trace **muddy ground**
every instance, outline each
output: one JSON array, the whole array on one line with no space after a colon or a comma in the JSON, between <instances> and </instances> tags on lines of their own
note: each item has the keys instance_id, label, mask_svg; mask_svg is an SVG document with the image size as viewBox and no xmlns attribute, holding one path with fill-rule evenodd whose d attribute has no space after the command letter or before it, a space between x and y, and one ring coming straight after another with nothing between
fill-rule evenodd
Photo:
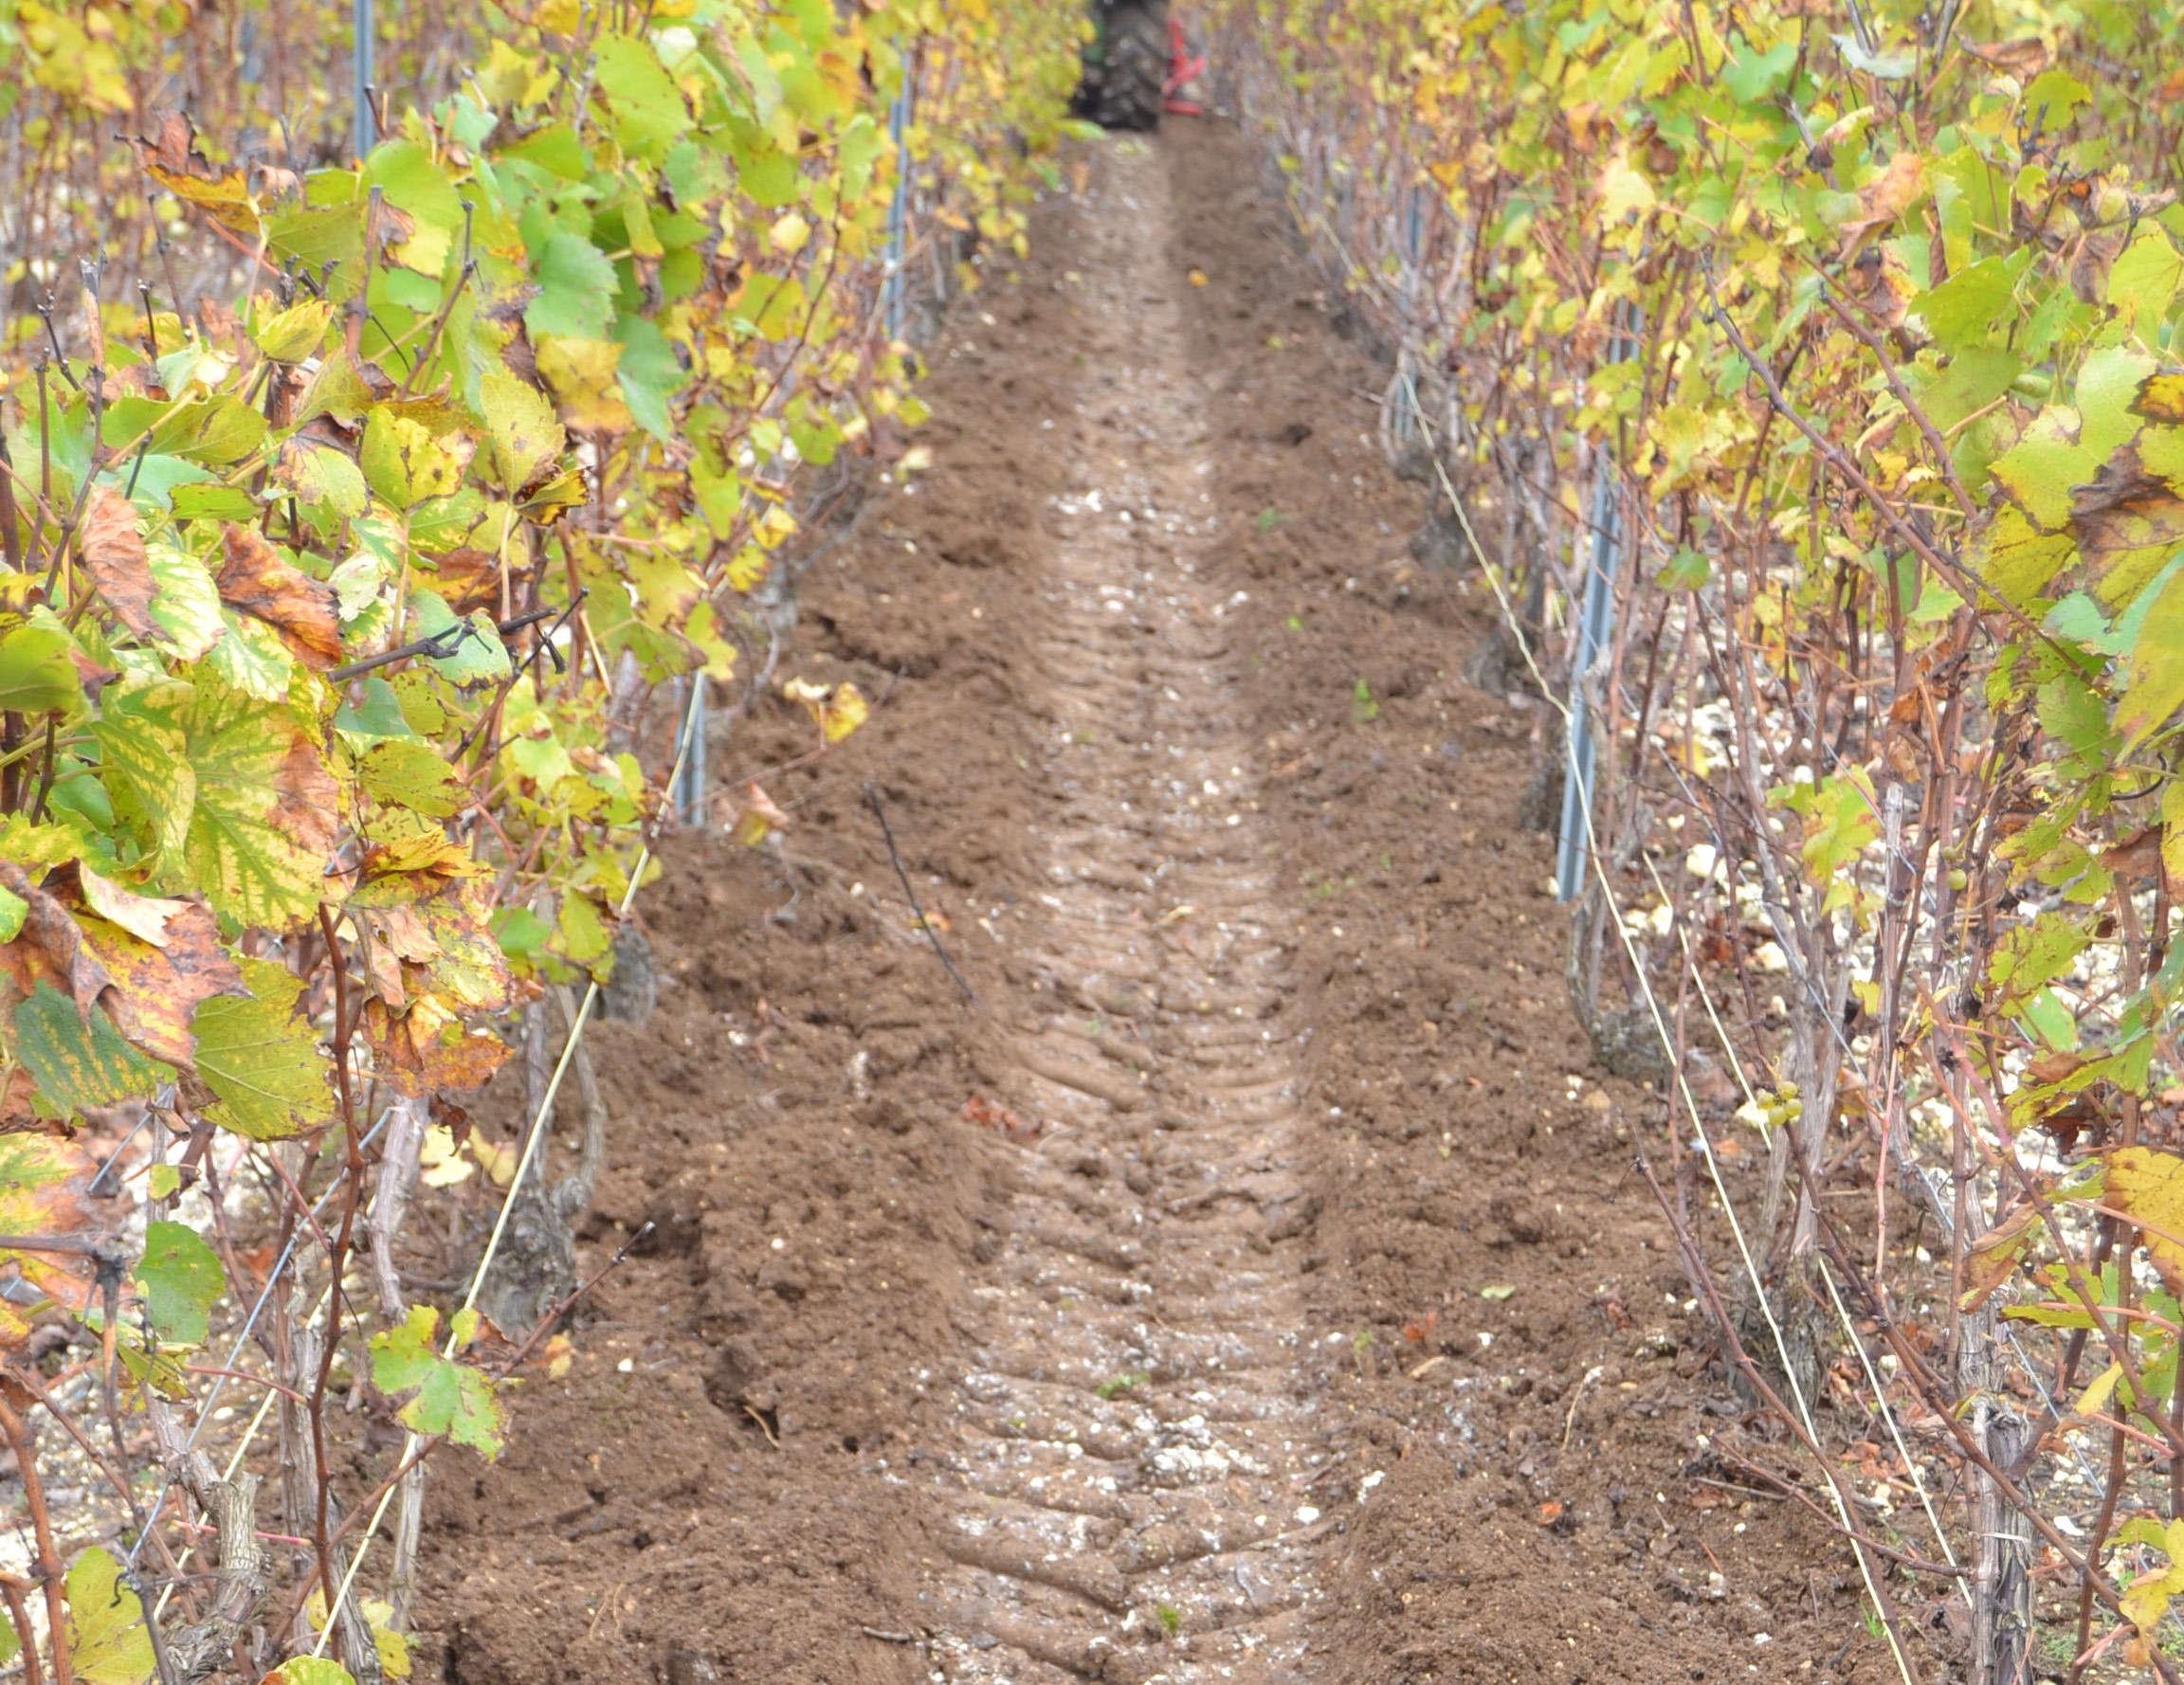
<instances>
[{"instance_id":1,"label":"muddy ground","mask_svg":"<svg viewBox=\"0 0 2184 1685\"><path fill-rule=\"evenodd\" d=\"M1667 1127L1652 1095L1596 1070L1566 1004L1548 841L1517 826L1540 721L1463 679L1492 603L1464 573L1411 560L1426 494L1392 478L1374 439L1382 370L1294 245L1245 136L1214 120L1088 149L1077 190L1041 207L1028 264L992 267L934 347L928 470L878 484L857 533L806 576L791 671L883 698L867 727L820 759L802 713L772 705L715 750L720 786L757 782L794 823L761 848L685 834L641 908L664 984L656 1017L594 1031L615 1135L584 1254L595 1265L648 1219L656 1235L592 1297L567 1376L528 1385L500 1467L435 1465L423 1567L421 1676L471 1684L965 1679L1705 1680L1892 1676L1839 1544L1795 1502L1746 1489L1716 1454L1723 1439L1791 1467L1732 1397L1649 1195L1628 1165ZM865 793L877 790L912 880L975 1003L919 933ZM505 1095L479 1108L486 1131L509 1127Z\"/></svg>"}]
</instances>

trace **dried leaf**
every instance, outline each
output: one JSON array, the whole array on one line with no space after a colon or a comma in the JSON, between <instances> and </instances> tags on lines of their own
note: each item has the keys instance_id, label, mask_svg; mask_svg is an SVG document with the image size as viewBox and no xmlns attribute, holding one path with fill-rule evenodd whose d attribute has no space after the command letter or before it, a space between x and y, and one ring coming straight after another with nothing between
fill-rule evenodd
<instances>
[{"instance_id":1,"label":"dried leaf","mask_svg":"<svg viewBox=\"0 0 2184 1685\"><path fill-rule=\"evenodd\" d=\"M499 610L505 588L505 573L499 557L494 553L468 547L461 547L438 558L436 589L457 617L466 616L480 608Z\"/></svg>"},{"instance_id":2,"label":"dried leaf","mask_svg":"<svg viewBox=\"0 0 2184 1685\"><path fill-rule=\"evenodd\" d=\"M342 654L335 589L296 569L257 531L229 524L224 528L223 544L226 560L215 581L221 600L240 613L253 617L273 627L292 655L318 671L337 663Z\"/></svg>"},{"instance_id":3,"label":"dried leaf","mask_svg":"<svg viewBox=\"0 0 2184 1685\"><path fill-rule=\"evenodd\" d=\"M82 866L77 875L89 909L155 948L166 947L168 919L186 910L191 904L179 899L145 897L135 894Z\"/></svg>"},{"instance_id":4,"label":"dried leaf","mask_svg":"<svg viewBox=\"0 0 2184 1685\"><path fill-rule=\"evenodd\" d=\"M185 202L200 207L223 226L244 236L256 236L260 223L242 170L216 171L196 146L194 133L186 116L171 113L158 119L155 136L135 137L140 164L146 173Z\"/></svg>"},{"instance_id":5,"label":"dried leaf","mask_svg":"<svg viewBox=\"0 0 2184 1685\"><path fill-rule=\"evenodd\" d=\"M1892 226L1923 191L1924 160L1918 153L1906 150L1894 154L1881 174L1858 189L1859 215L1841 226L1840 249L1845 256L1855 250L1870 234Z\"/></svg>"},{"instance_id":6,"label":"dried leaf","mask_svg":"<svg viewBox=\"0 0 2184 1685\"><path fill-rule=\"evenodd\" d=\"M789 827L792 822L756 782L746 785L746 802L732 829L735 840L747 845L757 845L773 829Z\"/></svg>"},{"instance_id":7,"label":"dried leaf","mask_svg":"<svg viewBox=\"0 0 2184 1685\"><path fill-rule=\"evenodd\" d=\"M0 971L11 981L17 997L27 999L42 982L48 983L86 1017L111 981L95 952L84 944L82 934L67 905L43 885L32 882L20 866L0 861L0 885L26 903L26 913L15 939L0 946Z\"/></svg>"},{"instance_id":8,"label":"dried leaf","mask_svg":"<svg viewBox=\"0 0 2184 1685\"><path fill-rule=\"evenodd\" d=\"M89 1220L81 1203L98 1169L83 1149L61 1137L30 1132L0 1134L0 1232L15 1235L68 1235L85 1228ZM95 1291L89 1260L64 1254L29 1252L0 1247L0 1261L13 1264L21 1276L56 1303L75 1310L88 1305ZM28 1326L0 1299L0 1349L17 1347L28 1336Z\"/></svg>"},{"instance_id":9,"label":"dried leaf","mask_svg":"<svg viewBox=\"0 0 2184 1685\"><path fill-rule=\"evenodd\" d=\"M2077 487L2070 505L2070 523L2083 555L2094 577L2102 583L2102 597L2114 601L2118 592L2136 594L2129 587L2165 563L2184 536L2184 498L2162 478L2145 469L2135 443L2120 449L2102 466L2090 483Z\"/></svg>"},{"instance_id":10,"label":"dried leaf","mask_svg":"<svg viewBox=\"0 0 2184 1685\"><path fill-rule=\"evenodd\" d=\"M414 1096L438 1089L469 1090L482 1086L510 1056L508 1045L487 1031L471 1032L457 1013L438 998L426 994L415 999L407 1012L397 1015L376 997L366 1004L363 1024L365 1038L376 1057L378 1075L399 1092Z\"/></svg>"},{"instance_id":11,"label":"dried leaf","mask_svg":"<svg viewBox=\"0 0 2184 1685\"><path fill-rule=\"evenodd\" d=\"M2028 37L2001 43L1986 44L1959 43L1961 49L1973 58L2022 82L2042 73L2050 61L2050 51L2046 42L2038 37Z\"/></svg>"},{"instance_id":12,"label":"dried leaf","mask_svg":"<svg viewBox=\"0 0 2184 1685\"><path fill-rule=\"evenodd\" d=\"M201 901L154 903L168 909L160 924L162 942L158 947L83 907L78 917L84 949L96 957L109 979L100 1000L124 1040L151 1059L186 1069L194 1063L195 1040L190 1024L200 1004L217 995L243 993L243 977L233 958L221 947L217 920ZM53 879L61 882L68 869L64 868ZM139 909L136 922L147 922Z\"/></svg>"},{"instance_id":13,"label":"dried leaf","mask_svg":"<svg viewBox=\"0 0 2184 1685\"><path fill-rule=\"evenodd\" d=\"M162 630L151 612L155 588L135 508L125 497L109 487L98 486L89 494L78 536L79 554L93 584L118 621L138 638L151 639Z\"/></svg>"},{"instance_id":14,"label":"dried leaf","mask_svg":"<svg viewBox=\"0 0 2184 1685\"><path fill-rule=\"evenodd\" d=\"M2035 1208L2027 1205L1975 1243L1966 1255L1960 1306L1967 1314L1977 1310L2011 1277L2033 1241L2039 1218Z\"/></svg>"}]
</instances>

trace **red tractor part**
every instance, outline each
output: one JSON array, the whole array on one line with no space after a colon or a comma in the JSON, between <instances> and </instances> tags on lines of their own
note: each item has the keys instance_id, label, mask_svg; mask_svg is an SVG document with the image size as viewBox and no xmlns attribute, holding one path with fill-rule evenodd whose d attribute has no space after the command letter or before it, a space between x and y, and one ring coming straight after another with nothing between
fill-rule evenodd
<instances>
[{"instance_id":1,"label":"red tractor part","mask_svg":"<svg viewBox=\"0 0 2184 1685\"><path fill-rule=\"evenodd\" d=\"M1179 91L1204 75L1208 65L1207 54L1191 54L1188 39L1181 20L1172 14L1168 21L1170 44L1170 68L1162 88L1165 112L1197 118L1204 115L1202 106L1196 102L1176 98Z\"/></svg>"}]
</instances>

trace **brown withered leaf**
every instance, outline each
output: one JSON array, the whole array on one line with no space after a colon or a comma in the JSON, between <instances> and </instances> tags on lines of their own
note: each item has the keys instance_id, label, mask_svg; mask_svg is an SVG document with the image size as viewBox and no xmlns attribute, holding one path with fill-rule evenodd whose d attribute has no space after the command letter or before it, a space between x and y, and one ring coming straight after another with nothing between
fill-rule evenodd
<instances>
[{"instance_id":1,"label":"brown withered leaf","mask_svg":"<svg viewBox=\"0 0 2184 1685\"><path fill-rule=\"evenodd\" d=\"M382 943L368 938L358 947L363 966L365 986L371 995L397 1013L408 1010L409 997L400 959Z\"/></svg>"},{"instance_id":2,"label":"brown withered leaf","mask_svg":"<svg viewBox=\"0 0 2184 1685\"><path fill-rule=\"evenodd\" d=\"M1975 1242L1966 1254L1960 1307L1966 1314L1977 1311L2012 1275L2035 1239L2039 1220L2037 1208L2028 1204Z\"/></svg>"},{"instance_id":3,"label":"brown withered leaf","mask_svg":"<svg viewBox=\"0 0 2184 1685\"><path fill-rule=\"evenodd\" d=\"M178 197L204 209L216 221L238 233L254 234L260 225L244 172L239 169L217 169L196 146L194 131L186 116L169 112L157 119L154 136L132 137L143 171Z\"/></svg>"},{"instance_id":4,"label":"brown withered leaf","mask_svg":"<svg viewBox=\"0 0 2184 1685\"><path fill-rule=\"evenodd\" d=\"M991 1100L982 1094L974 1093L966 1102L961 1114L965 1121L998 1132L1011 1142L1021 1143L1037 1138L1041 1132L1041 1125L1036 1120L1028 1124L1017 1114Z\"/></svg>"},{"instance_id":5,"label":"brown withered leaf","mask_svg":"<svg viewBox=\"0 0 2184 1685\"><path fill-rule=\"evenodd\" d=\"M210 172L210 166L196 146L193 126L185 112L171 111L155 114L153 135L135 137L134 144L138 148L140 163L154 164L171 172Z\"/></svg>"},{"instance_id":6,"label":"brown withered leaf","mask_svg":"<svg viewBox=\"0 0 2184 1685\"><path fill-rule=\"evenodd\" d=\"M0 1078L0 1134L34 1127L37 1121L34 1100L38 1085L27 1067L16 1065L9 1070L4 1078Z\"/></svg>"},{"instance_id":7,"label":"brown withered leaf","mask_svg":"<svg viewBox=\"0 0 2184 1685\"><path fill-rule=\"evenodd\" d=\"M98 1168L82 1147L57 1135L25 1131L0 1135L0 1231L14 1236L79 1234L90 1225L83 1201ZM64 1254L0 1247L0 1265L9 1265L56 1303L80 1312L90 1304L96 1290L92 1259ZM29 1335L29 1324L4 1297L0 1297L0 1350L17 1350Z\"/></svg>"},{"instance_id":8,"label":"brown withered leaf","mask_svg":"<svg viewBox=\"0 0 2184 1685\"><path fill-rule=\"evenodd\" d=\"M2051 55L2048 45L2039 37L2028 37L2002 43L1987 44L1958 43L1962 50L1982 63L2022 81L2037 76L2048 67Z\"/></svg>"},{"instance_id":9,"label":"brown withered leaf","mask_svg":"<svg viewBox=\"0 0 2184 1685\"><path fill-rule=\"evenodd\" d=\"M2107 1120L2107 1113L2095 1096L2080 1093L2069 1096L2057 1105L2039 1111L2032 1119L2035 1126L2049 1132L2066 1152L2075 1148L2081 1135L2104 1124Z\"/></svg>"},{"instance_id":10,"label":"brown withered leaf","mask_svg":"<svg viewBox=\"0 0 2184 1685\"><path fill-rule=\"evenodd\" d=\"M792 823L755 781L746 785L746 799L736 821L733 834L737 842L755 847L775 829L787 829Z\"/></svg>"},{"instance_id":11,"label":"brown withered leaf","mask_svg":"<svg viewBox=\"0 0 2184 1685\"><path fill-rule=\"evenodd\" d=\"M2136 443L2122 447L2102 465L2092 481L2075 489L2070 521L2083 558L2096 579L2105 580L2121 570L2142 568L2149 573L2163 563L2184 538L2184 499L2164 480L2143 467Z\"/></svg>"},{"instance_id":12,"label":"brown withered leaf","mask_svg":"<svg viewBox=\"0 0 2184 1685\"><path fill-rule=\"evenodd\" d=\"M32 883L22 868L10 862L0 862L0 885L26 901L27 911L16 938L0 946L0 970L12 984L19 999L28 999L42 982L50 984L86 1016L111 983L96 953L84 945L82 932L67 904L44 885Z\"/></svg>"},{"instance_id":13,"label":"brown withered leaf","mask_svg":"<svg viewBox=\"0 0 2184 1685\"><path fill-rule=\"evenodd\" d=\"M486 870L462 842L448 839L439 824L400 811L381 817L387 822L380 834L367 843L348 903L352 911L360 907L380 908L413 901L437 892L451 881L482 876Z\"/></svg>"},{"instance_id":14,"label":"brown withered leaf","mask_svg":"<svg viewBox=\"0 0 2184 1685\"><path fill-rule=\"evenodd\" d=\"M87 1020L93 1006L102 1006L124 1040L153 1059L187 1069L193 1060L196 1042L190 1026L198 1003L214 995L245 993L239 969L219 944L217 921L207 907L198 901L152 900L100 880L98 899L129 919L128 926L114 922L94 907L76 864L64 866L35 886L17 865L0 863L0 881L27 904L24 926L15 940L0 947L0 970L26 1000L45 982L62 992ZM135 932L155 928L162 938L156 947Z\"/></svg>"},{"instance_id":15,"label":"brown withered leaf","mask_svg":"<svg viewBox=\"0 0 2184 1685\"><path fill-rule=\"evenodd\" d=\"M407 1012L397 1014L376 998L366 1002L363 1022L364 1036L374 1054L376 1073L399 1092L415 1097L441 1089L465 1091L482 1086L511 1055L507 1044L487 1031L471 1031L453 1008L434 995L423 994L416 998Z\"/></svg>"},{"instance_id":16,"label":"brown withered leaf","mask_svg":"<svg viewBox=\"0 0 2184 1685\"><path fill-rule=\"evenodd\" d=\"M411 969L423 967L441 955L440 946L413 906L402 902L386 908L355 910L352 915L363 935L362 949L368 984L373 993L397 1013L407 1009L410 993L405 963Z\"/></svg>"},{"instance_id":17,"label":"brown withered leaf","mask_svg":"<svg viewBox=\"0 0 2184 1685\"><path fill-rule=\"evenodd\" d=\"M301 850L323 861L333 851L339 830L338 788L315 744L300 732L292 740L275 782L275 804L267 819L272 826L289 837Z\"/></svg>"},{"instance_id":18,"label":"brown withered leaf","mask_svg":"<svg viewBox=\"0 0 2184 1685\"><path fill-rule=\"evenodd\" d=\"M1914 203L1923 190L1924 161L1918 153L1909 149L1896 153L1881 174L1857 190L1859 215L1841 226L1840 251L1846 256L1856 250L1869 234L1887 228Z\"/></svg>"},{"instance_id":19,"label":"brown withered leaf","mask_svg":"<svg viewBox=\"0 0 2184 1685\"><path fill-rule=\"evenodd\" d=\"M1902 326L1909 311L1910 299L1920 291L1901 256L1885 245L1868 244L1857 253L1845 267L1841 281L1846 297L1865 312L1872 325L1892 330Z\"/></svg>"},{"instance_id":20,"label":"brown withered leaf","mask_svg":"<svg viewBox=\"0 0 2184 1685\"><path fill-rule=\"evenodd\" d=\"M429 1114L434 1125L447 1130L456 1146L460 1146L468 1139L471 1126L471 1116L466 1109L436 1094L428 1101Z\"/></svg>"},{"instance_id":21,"label":"brown withered leaf","mask_svg":"<svg viewBox=\"0 0 2184 1685\"><path fill-rule=\"evenodd\" d=\"M82 926L85 945L98 956L112 981L101 1001L122 1039L152 1058L187 1070L194 1061L197 1042L191 1026L198 1004L212 997L246 993L236 963L219 948L217 920L207 907L191 904L169 924L169 946L159 950L94 915L86 915Z\"/></svg>"},{"instance_id":22,"label":"brown withered leaf","mask_svg":"<svg viewBox=\"0 0 2184 1685\"><path fill-rule=\"evenodd\" d=\"M437 559L437 589L457 615L465 617L480 607L497 611L501 607L505 577L500 559L493 553L465 546L450 552Z\"/></svg>"},{"instance_id":23,"label":"brown withered leaf","mask_svg":"<svg viewBox=\"0 0 2184 1685\"><path fill-rule=\"evenodd\" d=\"M2074 292L2083 302L2098 305L2104 300L2111 268L2123 246L2121 236L2107 234L2086 234L2078 241L2069 264L2069 275Z\"/></svg>"},{"instance_id":24,"label":"brown withered leaf","mask_svg":"<svg viewBox=\"0 0 2184 1685\"><path fill-rule=\"evenodd\" d=\"M337 597L333 588L307 575L282 557L276 549L256 530L227 523L222 535L225 559L215 583L224 603L272 626L289 650L307 665L321 671L337 663L342 654L337 610Z\"/></svg>"},{"instance_id":25,"label":"brown withered leaf","mask_svg":"<svg viewBox=\"0 0 2184 1685\"><path fill-rule=\"evenodd\" d=\"M138 637L149 638L158 630L149 609L155 590L136 511L128 499L111 487L95 487L87 499L78 535L79 555L98 592L123 625Z\"/></svg>"},{"instance_id":26,"label":"brown withered leaf","mask_svg":"<svg viewBox=\"0 0 2184 1685\"><path fill-rule=\"evenodd\" d=\"M2102 863L2119 878L2126 880L2157 878L2162 872L2162 830L2158 825L2141 828L2104 851L2102 857Z\"/></svg>"},{"instance_id":27,"label":"brown withered leaf","mask_svg":"<svg viewBox=\"0 0 2184 1685\"><path fill-rule=\"evenodd\" d=\"M2065 1051L2053 1051L2036 1056L2028 1061L2025 1074L2029 1080L2039 1085L2051 1085L2063 1082L2083 1067L2085 1061L2080 1055Z\"/></svg>"},{"instance_id":28,"label":"brown withered leaf","mask_svg":"<svg viewBox=\"0 0 2184 1685\"><path fill-rule=\"evenodd\" d=\"M247 993L238 966L220 945L217 919L202 901L142 898L70 865L56 870L46 886L72 906L83 948L100 964L108 981L99 999L125 1041L153 1059L186 1069L193 1063L196 1043L191 1024L198 1004L214 996ZM161 937L156 946L136 933L155 929ZM121 915L129 923L114 922L105 910ZM84 879L100 884L94 895Z\"/></svg>"}]
</instances>

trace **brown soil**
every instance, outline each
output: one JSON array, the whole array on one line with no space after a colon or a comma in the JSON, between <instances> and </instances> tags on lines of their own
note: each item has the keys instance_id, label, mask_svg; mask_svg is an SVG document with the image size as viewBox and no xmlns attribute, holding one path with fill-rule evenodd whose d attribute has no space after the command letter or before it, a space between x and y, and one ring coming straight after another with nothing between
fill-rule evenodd
<instances>
[{"instance_id":1,"label":"brown soil","mask_svg":"<svg viewBox=\"0 0 2184 1685\"><path fill-rule=\"evenodd\" d=\"M1384 467L1368 394L1385 382L1287 239L1243 136L1211 121L1092 150L1080 191L1041 208L1032 260L959 304L933 358L930 472L879 486L855 535L805 578L792 671L884 698L868 726L813 765L768 774L811 746L810 722L785 704L760 712L715 759L730 788L755 777L795 823L762 848L683 836L642 906L664 986L655 1019L594 1031L615 1141L583 1251L593 1267L648 1219L656 1236L592 1295L569 1374L527 1386L500 1468L435 1464L422 1575L423 1675L468 1684L965 1679L1715 1680L1893 1673L1862 1624L1848 1559L1797 1504L1740 1491L1718 1446L1750 1442L1650 1196L1627 1165L1664 1127L1652 1096L1594 1070L1566 1003L1546 841L1516 828L1538 720L1462 681L1490 604L1406 553L1425 502ZM916 927L864 792L878 789L912 880L979 1003L967 1002ZM487 1131L511 1128L505 1094L480 1108Z\"/></svg>"}]
</instances>

